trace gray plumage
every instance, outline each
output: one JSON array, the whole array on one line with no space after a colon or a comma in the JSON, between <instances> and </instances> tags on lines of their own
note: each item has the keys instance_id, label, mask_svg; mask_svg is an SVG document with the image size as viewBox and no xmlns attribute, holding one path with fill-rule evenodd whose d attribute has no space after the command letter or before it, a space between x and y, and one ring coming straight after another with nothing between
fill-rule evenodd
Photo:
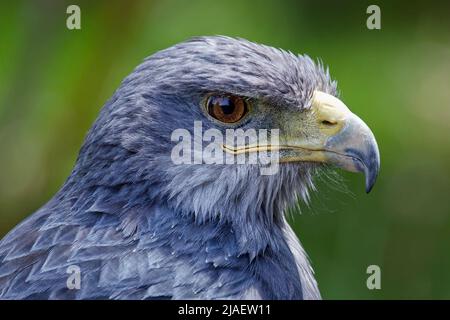
<instances>
[{"instance_id":1,"label":"gray plumage","mask_svg":"<svg viewBox=\"0 0 450 320\"><path fill-rule=\"evenodd\" d=\"M192 299L249 298L276 299L315 299L320 297L310 264L296 236L284 218L285 209L300 200L307 201L309 191L313 186L313 175L319 165L307 163L282 164L277 175L261 176L258 165L174 165L171 160L171 132L177 128L193 129L194 120L203 121L204 131L209 128L226 129L206 117L200 106L206 94L213 92L226 93L249 97L262 112L243 124L242 128L273 128L285 109L302 111L309 108L313 89L336 95L336 86L325 69L308 58L244 40L225 37L200 37L181 43L150 56L129 75L104 107L85 140L73 171L61 189L48 203L9 233L0 243L0 297L6 299ZM69 290L66 285L69 265L78 265L81 271L81 290Z\"/></svg>"}]
</instances>

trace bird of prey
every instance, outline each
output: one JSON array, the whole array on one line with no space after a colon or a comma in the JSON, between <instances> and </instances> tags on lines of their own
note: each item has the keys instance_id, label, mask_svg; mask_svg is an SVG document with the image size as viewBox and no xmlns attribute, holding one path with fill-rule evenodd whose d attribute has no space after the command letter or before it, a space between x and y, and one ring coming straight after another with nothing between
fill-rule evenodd
<instances>
[{"instance_id":1,"label":"bird of prey","mask_svg":"<svg viewBox=\"0 0 450 320\"><path fill-rule=\"evenodd\" d=\"M305 55L295 55L289 52L245 40L221 36L193 38L156 53L144 60L123 82L103 108L85 139L73 170L62 187L49 202L12 230L0 241L0 299L321 299L320 293L307 255L285 217L286 209L307 200L317 171L330 164L351 171L365 173L367 191L371 190L379 171L379 152L374 136L366 124L348 109L338 97L336 82L331 79L327 68ZM263 151L278 152L279 166L275 174L261 174L262 163L174 163L172 133L181 127L195 138L194 122L201 122L203 130L213 129L224 134L231 129L278 129L279 145L249 145L245 142L235 146L221 145L224 152L248 154Z\"/></svg>"}]
</instances>

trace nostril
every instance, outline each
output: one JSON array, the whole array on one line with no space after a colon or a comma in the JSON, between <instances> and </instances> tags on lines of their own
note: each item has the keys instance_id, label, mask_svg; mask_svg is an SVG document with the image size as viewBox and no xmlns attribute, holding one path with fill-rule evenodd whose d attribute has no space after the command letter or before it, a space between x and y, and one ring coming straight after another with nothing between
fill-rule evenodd
<instances>
[{"instance_id":1,"label":"nostril","mask_svg":"<svg viewBox=\"0 0 450 320\"><path fill-rule=\"evenodd\" d=\"M332 122L327 120L323 120L321 123L326 126L332 126L336 125L336 122Z\"/></svg>"}]
</instances>

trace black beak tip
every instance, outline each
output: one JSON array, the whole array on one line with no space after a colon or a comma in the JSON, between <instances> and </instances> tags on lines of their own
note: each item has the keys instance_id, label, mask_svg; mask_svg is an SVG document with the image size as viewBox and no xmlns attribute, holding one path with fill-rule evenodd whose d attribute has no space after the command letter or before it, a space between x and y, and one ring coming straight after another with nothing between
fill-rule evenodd
<instances>
[{"instance_id":1,"label":"black beak tip","mask_svg":"<svg viewBox=\"0 0 450 320\"><path fill-rule=\"evenodd\" d=\"M367 195L373 189L379 173L379 162L375 162L377 163L374 163L368 167L366 166L364 171L365 175L365 188Z\"/></svg>"},{"instance_id":2,"label":"black beak tip","mask_svg":"<svg viewBox=\"0 0 450 320\"><path fill-rule=\"evenodd\" d=\"M354 159L354 163L356 167L358 172L363 172L365 176L365 190L367 194L372 190L374 186L378 176L380 168L380 159L378 150L375 144L375 147L371 147L368 152L361 152L354 149L350 149L346 150L347 154Z\"/></svg>"},{"instance_id":3,"label":"black beak tip","mask_svg":"<svg viewBox=\"0 0 450 320\"><path fill-rule=\"evenodd\" d=\"M369 194L373 188L374 184L375 183L366 183L366 185L365 190L367 194Z\"/></svg>"}]
</instances>

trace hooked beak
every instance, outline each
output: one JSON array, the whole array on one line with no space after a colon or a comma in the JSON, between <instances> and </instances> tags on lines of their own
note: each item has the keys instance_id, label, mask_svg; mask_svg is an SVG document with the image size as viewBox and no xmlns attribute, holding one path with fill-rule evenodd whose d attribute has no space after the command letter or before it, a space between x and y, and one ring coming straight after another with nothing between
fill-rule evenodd
<instances>
[{"instance_id":1,"label":"hooked beak","mask_svg":"<svg viewBox=\"0 0 450 320\"><path fill-rule=\"evenodd\" d=\"M365 175L365 189L368 194L374 186L380 167L380 157L377 143L373 134L369 128L359 117L352 113L342 101L331 95L320 91L315 91L312 100L312 110L318 129L318 135L310 141L294 141L288 144L294 148L303 148L311 152L301 152L293 157L298 161L311 161L329 163L351 172L363 172Z\"/></svg>"},{"instance_id":2,"label":"hooked beak","mask_svg":"<svg viewBox=\"0 0 450 320\"><path fill-rule=\"evenodd\" d=\"M342 101L329 94L316 90L313 95L311 108L305 121L301 113L292 114L284 121L285 133L280 144L266 144L246 145L235 147L223 144L222 149L228 153L235 154L268 151L279 151L279 162L315 162L328 163L351 172L363 172L365 176L365 189L368 194L374 185L380 169L380 156L376 140L371 130L359 117L352 113Z\"/></svg>"}]
</instances>

